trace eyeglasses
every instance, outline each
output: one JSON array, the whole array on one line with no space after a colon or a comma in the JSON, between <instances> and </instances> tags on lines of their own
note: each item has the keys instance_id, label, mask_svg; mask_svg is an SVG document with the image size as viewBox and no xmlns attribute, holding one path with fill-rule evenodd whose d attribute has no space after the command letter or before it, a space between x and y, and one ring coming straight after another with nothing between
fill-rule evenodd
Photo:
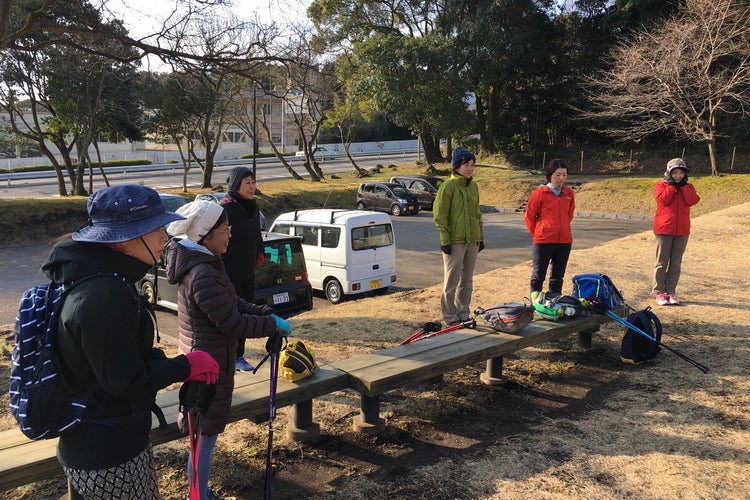
<instances>
[{"instance_id":1,"label":"eyeglasses","mask_svg":"<svg viewBox=\"0 0 750 500\"><path fill-rule=\"evenodd\" d=\"M218 231L226 233L230 233L231 231L231 226L229 225L215 229Z\"/></svg>"}]
</instances>

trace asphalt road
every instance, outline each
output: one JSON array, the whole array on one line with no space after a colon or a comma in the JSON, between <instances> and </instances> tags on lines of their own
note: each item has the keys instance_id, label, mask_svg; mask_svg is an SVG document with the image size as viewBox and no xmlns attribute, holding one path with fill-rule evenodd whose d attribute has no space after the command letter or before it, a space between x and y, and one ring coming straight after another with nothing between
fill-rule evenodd
<instances>
[{"instance_id":1,"label":"asphalt road","mask_svg":"<svg viewBox=\"0 0 750 500\"><path fill-rule=\"evenodd\" d=\"M411 289L428 287L442 282L442 260L437 233L433 224L431 212L421 212L417 215L394 218L394 229L396 233L398 282L396 289ZM500 267L506 267L530 260L530 237L525 227L522 214L511 212L492 212L483 214L486 248L479 256L476 273L481 274ZM46 281L40 270L50 245L26 245L0 248L0 325L12 324L21 294L32 285ZM652 229L651 222L643 220L620 219L576 218L573 222L574 249L582 249L631 234ZM176 315L168 311L159 311L158 316L159 325L163 335L171 336L171 332L176 332ZM321 296L315 296L314 308L341 307L346 305L332 306ZM519 280L527 280L528 276L519 276Z\"/></svg>"}]
</instances>

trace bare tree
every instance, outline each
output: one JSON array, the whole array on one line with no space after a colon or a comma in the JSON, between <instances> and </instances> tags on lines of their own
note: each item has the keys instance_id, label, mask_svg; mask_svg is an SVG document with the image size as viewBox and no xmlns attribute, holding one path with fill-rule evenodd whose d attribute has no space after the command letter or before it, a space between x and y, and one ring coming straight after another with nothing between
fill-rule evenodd
<instances>
[{"instance_id":1,"label":"bare tree","mask_svg":"<svg viewBox=\"0 0 750 500\"><path fill-rule=\"evenodd\" d=\"M207 53L193 50L193 46L185 38L186 30L206 16L215 16L218 8L231 5L230 0L171 0L173 9L157 32L136 39L122 29L107 0L40 0L32 2L24 0L1 0L0 5L0 50L9 49L33 53L45 48L66 46L121 62L135 62L149 55L155 56L166 62L183 64L195 63L210 64L225 71L242 72L259 62L279 59L264 44L227 46L223 50ZM242 29L241 25L228 25L234 29ZM117 45L121 47L114 51L109 49ZM121 48L134 49L129 51Z\"/></svg>"},{"instance_id":2,"label":"bare tree","mask_svg":"<svg viewBox=\"0 0 750 500\"><path fill-rule=\"evenodd\" d=\"M716 139L719 134L717 119L721 113L744 113L750 102L750 6L746 0L687 0L684 7L672 18L658 27L639 33L611 51L612 65L599 78L588 82L593 90L594 112L582 113L585 118L612 121L604 132L621 140L636 140L657 132L670 132L676 137L707 144L712 173L717 174Z\"/></svg>"}]
</instances>

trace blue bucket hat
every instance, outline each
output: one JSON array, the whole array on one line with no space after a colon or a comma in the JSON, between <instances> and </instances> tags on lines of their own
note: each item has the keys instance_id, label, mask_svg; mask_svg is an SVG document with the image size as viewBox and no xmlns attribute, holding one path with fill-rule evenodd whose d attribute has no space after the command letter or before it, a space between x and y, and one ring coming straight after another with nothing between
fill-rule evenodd
<instances>
[{"instance_id":1,"label":"blue bucket hat","mask_svg":"<svg viewBox=\"0 0 750 500\"><path fill-rule=\"evenodd\" d=\"M72 239L79 242L116 243L135 239L149 233L174 221L184 219L181 215L166 211L159 195L155 190L141 185L127 184L105 188L95 192L88 198L87 209L89 217L89 225L84 227L73 233Z\"/></svg>"}]
</instances>

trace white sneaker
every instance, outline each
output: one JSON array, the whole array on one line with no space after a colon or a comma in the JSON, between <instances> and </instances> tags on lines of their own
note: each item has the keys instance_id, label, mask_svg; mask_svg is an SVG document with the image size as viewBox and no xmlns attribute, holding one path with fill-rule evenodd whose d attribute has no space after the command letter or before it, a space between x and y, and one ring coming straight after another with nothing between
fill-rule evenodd
<instances>
[{"instance_id":1,"label":"white sneaker","mask_svg":"<svg viewBox=\"0 0 750 500\"><path fill-rule=\"evenodd\" d=\"M677 298L675 294L667 294L669 305L680 305L680 301Z\"/></svg>"}]
</instances>

